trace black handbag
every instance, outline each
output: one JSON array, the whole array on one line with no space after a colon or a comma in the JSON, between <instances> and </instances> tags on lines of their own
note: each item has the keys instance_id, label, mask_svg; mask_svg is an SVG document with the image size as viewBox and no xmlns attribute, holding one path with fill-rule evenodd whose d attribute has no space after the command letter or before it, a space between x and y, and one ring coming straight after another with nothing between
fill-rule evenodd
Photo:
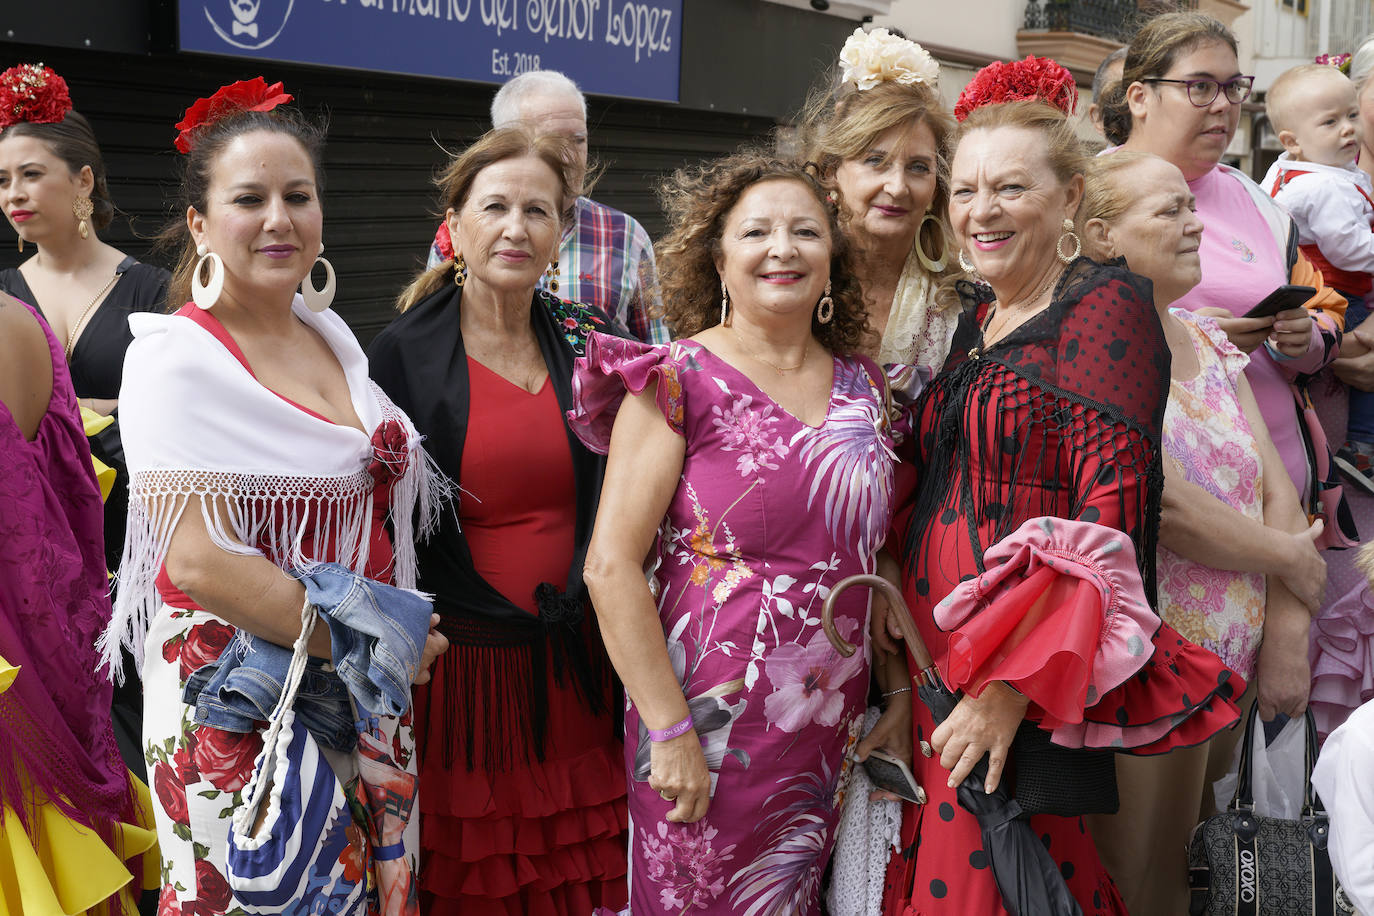
<instances>
[{"instance_id":1,"label":"black handbag","mask_svg":"<svg viewBox=\"0 0 1374 916\"><path fill-rule=\"evenodd\" d=\"M1316 728L1310 711L1306 713L1306 738L1304 802L1300 818L1291 820L1262 816L1254 812L1251 753L1258 705L1251 704L1242 745L1237 789L1226 811L1208 818L1194 828L1188 852L1190 880L1190 916L1332 916L1355 913L1335 878L1328 855L1329 823L1322 802L1312 789L1310 778L1317 754Z\"/></svg>"}]
</instances>

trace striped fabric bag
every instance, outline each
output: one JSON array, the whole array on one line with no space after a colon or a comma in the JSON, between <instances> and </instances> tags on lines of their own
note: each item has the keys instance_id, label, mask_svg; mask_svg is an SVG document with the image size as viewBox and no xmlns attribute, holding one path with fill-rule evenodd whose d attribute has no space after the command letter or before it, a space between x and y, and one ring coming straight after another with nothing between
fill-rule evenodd
<instances>
[{"instance_id":1,"label":"striped fabric bag","mask_svg":"<svg viewBox=\"0 0 1374 916\"><path fill-rule=\"evenodd\" d=\"M369 859L365 831L355 827L344 787L306 728L297 724L293 704L307 660L306 646L317 620L317 612L307 601L302 609L302 632L296 643L280 702L274 712L245 794L246 802L234 815L230 829L226 876L236 902L249 914L279 914L290 912L330 913L334 916L359 916L367 911Z\"/></svg>"}]
</instances>

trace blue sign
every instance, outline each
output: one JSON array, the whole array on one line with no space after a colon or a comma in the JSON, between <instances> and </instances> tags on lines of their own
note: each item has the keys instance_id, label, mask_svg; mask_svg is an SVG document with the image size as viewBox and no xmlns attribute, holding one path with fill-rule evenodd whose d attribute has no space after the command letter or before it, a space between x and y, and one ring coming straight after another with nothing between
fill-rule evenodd
<instances>
[{"instance_id":1,"label":"blue sign","mask_svg":"<svg viewBox=\"0 0 1374 916\"><path fill-rule=\"evenodd\" d=\"M546 69L564 72L587 93L670 101L678 101L682 0L178 0L180 48L187 51L499 83L528 70Z\"/></svg>"}]
</instances>

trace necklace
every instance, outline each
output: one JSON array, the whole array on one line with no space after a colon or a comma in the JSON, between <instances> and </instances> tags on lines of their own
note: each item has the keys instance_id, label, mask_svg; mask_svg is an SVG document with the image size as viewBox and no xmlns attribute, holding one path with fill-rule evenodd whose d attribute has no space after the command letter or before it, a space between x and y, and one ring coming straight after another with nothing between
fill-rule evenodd
<instances>
[{"instance_id":1,"label":"necklace","mask_svg":"<svg viewBox=\"0 0 1374 916\"><path fill-rule=\"evenodd\" d=\"M70 361L76 338L83 324L92 311L105 295L120 275L117 270L94 297L70 330L64 348L65 358Z\"/></svg>"},{"instance_id":2,"label":"necklace","mask_svg":"<svg viewBox=\"0 0 1374 916\"><path fill-rule=\"evenodd\" d=\"M970 358L976 359L980 357L982 351L987 345L983 342L990 333L993 321L998 315L1010 310L1010 306L999 308L995 301L988 313L980 330L980 344L969 350L968 354ZM1052 273L1042 285L1029 297L1022 301L1028 305L1033 305L1053 287L1063 273L1062 269ZM1008 318L999 328L1000 331L1012 319ZM1019 324L1010 329L1015 330Z\"/></svg>"},{"instance_id":3,"label":"necklace","mask_svg":"<svg viewBox=\"0 0 1374 916\"><path fill-rule=\"evenodd\" d=\"M804 365L810 348L808 341L800 362L793 366L780 366L750 350L745 344L735 327L731 323L730 328L736 339L738 346L751 358L772 368L780 375L801 369Z\"/></svg>"}]
</instances>

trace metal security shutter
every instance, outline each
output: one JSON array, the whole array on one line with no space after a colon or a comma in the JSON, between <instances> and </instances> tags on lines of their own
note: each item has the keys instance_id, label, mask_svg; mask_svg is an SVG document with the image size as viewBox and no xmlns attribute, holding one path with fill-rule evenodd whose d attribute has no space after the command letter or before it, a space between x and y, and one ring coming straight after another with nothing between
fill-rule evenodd
<instances>
[{"instance_id":1,"label":"metal security shutter","mask_svg":"<svg viewBox=\"0 0 1374 916\"><path fill-rule=\"evenodd\" d=\"M336 308L365 343L391 319L394 299L422 262L435 230L433 175L448 162L439 144L457 151L487 128L492 86L350 71L184 55L141 56L0 43L0 69L22 61L44 61L67 79L76 108L91 119L106 158L112 195L127 218L118 218L103 237L128 253L168 266L166 254L150 254L151 238L169 218L179 159L172 146L175 123L188 103L227 82L257 76L283 80L303 110L328 116L329 130L325 156L325 245L338 276ZM635 215L656 236L663 227L654 191L659 177L684 164L732 151L742 143L764 138L773 125L772 119L684 109L668 105L593 98L589 110L592 157L607 166L594 193L597 199ZM14 265L20 260L9 234L0 249L0 268Z\"/></svg>"}]
</instances>

